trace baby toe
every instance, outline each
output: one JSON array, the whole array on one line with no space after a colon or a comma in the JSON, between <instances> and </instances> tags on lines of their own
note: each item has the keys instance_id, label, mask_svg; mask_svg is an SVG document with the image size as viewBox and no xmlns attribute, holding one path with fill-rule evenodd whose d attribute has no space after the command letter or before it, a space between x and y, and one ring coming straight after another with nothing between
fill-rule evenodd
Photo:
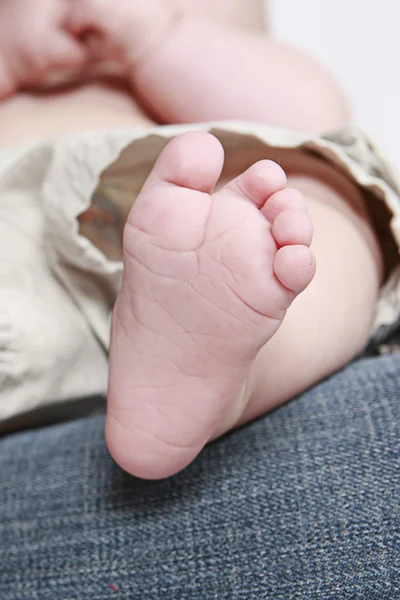
<instances>
[{"instance_id":1,"label":"baby toe","mask_svg":"<svg viewBox=\"0 0 400 600\"><path fill-rule=\"evenodd\" d=\"M277 216L273 223L271 231L275 241L279 247L287 245L302 245L309 246L311 243L313 235L313 227L311 219L306 211L296 210L285 210Z\"/></svg>"},{"instance_id":2,"label":"baby toe","mask_svg":"<svg viewBox=\"0 0 400 600\"><path fill-rule=\"evenodd\" d=\"M312 280L314 276L316 268L314 255L308 247L304 245L293 245L289 246L285 246L279 249L275 257L273 266L275 274L282 285L296 294L300 294L309 284Z\"/></svg>"}]
</instances>

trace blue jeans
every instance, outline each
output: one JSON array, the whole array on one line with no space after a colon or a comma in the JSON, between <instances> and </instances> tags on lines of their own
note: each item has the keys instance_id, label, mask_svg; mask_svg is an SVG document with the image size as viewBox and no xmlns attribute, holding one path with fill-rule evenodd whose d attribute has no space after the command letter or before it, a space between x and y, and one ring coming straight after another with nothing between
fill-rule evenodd
<instances>
[{"instance_id":1,"label":"blue jeans","mask_svg":"<svg viewBox=\"0 0 400 600\"><path fill-rule=\"evenodd\" d=\"M323 600L360 599L392 600L400 597L400 467L399 439L400 355L359 361L275 412L209 445L192 465L172 479L156 482L140 481L122 472L108 456L103 437L103 417L90 418L5 437L0 442L0 600L262 600Z\"/></svg>"}]
</instances>

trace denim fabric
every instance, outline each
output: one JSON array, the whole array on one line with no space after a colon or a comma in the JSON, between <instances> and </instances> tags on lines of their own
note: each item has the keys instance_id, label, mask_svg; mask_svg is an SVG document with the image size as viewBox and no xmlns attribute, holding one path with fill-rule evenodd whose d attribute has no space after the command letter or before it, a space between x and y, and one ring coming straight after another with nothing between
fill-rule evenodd
<instances>
[{"instance_id":1,"label":"denim fabric","mask_svg":"<svg viewBox=\"0 0 400 600\"><path fill-rule=\"evenodd\" d=\"M400 355L361 360L268 416L209 445L190 467L170 480L149 483L127 476L109 458L103 438L103 417L96 417L9 436L0 440L0 600L8 600L280 600L323 600L360 599L393 600L400 597L400 466L399 437Z\"/></svg>"}]
</instances>

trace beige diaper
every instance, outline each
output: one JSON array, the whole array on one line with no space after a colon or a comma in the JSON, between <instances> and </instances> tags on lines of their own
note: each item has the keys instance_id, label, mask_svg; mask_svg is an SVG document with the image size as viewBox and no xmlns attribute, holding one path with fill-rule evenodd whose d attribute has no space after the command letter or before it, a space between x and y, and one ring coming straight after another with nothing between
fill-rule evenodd
<instances>
[{"instance_id":1,"label":"beige diaper","mask_svg":"<svg viewBox=\"0 0 400 600\"><path fill-rule=\"evenodd\" d=\"M16 416L44 406L62 405L72 399L106 393L110 314L121 280L121 233L127 213L160 152L171 138L186 130L208 130L218 137L225 148L226 160L223 178L231 177L261 158L272 158L293 170L301 157L327 162L362 189L384 251L388 275L380 300L371 336L378 341L397 323L400 312L400 189L389 167L359 128L352 127L318 138L248 123L222 122L187 126L174 126L81 133L18 150L0 153L0 264L1 284L0 307L0 420L6 428Z\"/></svg>"}]
</instances>

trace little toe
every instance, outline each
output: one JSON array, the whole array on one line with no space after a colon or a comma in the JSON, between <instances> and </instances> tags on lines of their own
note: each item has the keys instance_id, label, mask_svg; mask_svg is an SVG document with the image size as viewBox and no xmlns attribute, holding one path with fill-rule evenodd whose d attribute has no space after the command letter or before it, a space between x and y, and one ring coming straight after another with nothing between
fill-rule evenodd
<instances>
[{"instance_id":1,"label":"little toe","mask_svg":"<svg viewBox=\"0 0 400 600\"><path fill-rule=\"evenodd\" d=\"M311 219L307 212L302 210L296 210L288 209L278 214L273 223L271 232L279 248L286 245L302 245L309 246L311 243L313 235L313 227Z\"/></svg>"},{"instance_id":2,"label":"little toe","mask_svg":"<svg viewBox=\"0 0 400 600\"><path fill-rule=\"evenodd\" d=\"M276 276L283 286L290 290L295 294L300 294L309 284L312 280L314 276L316 268L315 259L311 250L306 245L288 245L279 249L276 254L273 267Z\"/></svg>"}]
</instances>

